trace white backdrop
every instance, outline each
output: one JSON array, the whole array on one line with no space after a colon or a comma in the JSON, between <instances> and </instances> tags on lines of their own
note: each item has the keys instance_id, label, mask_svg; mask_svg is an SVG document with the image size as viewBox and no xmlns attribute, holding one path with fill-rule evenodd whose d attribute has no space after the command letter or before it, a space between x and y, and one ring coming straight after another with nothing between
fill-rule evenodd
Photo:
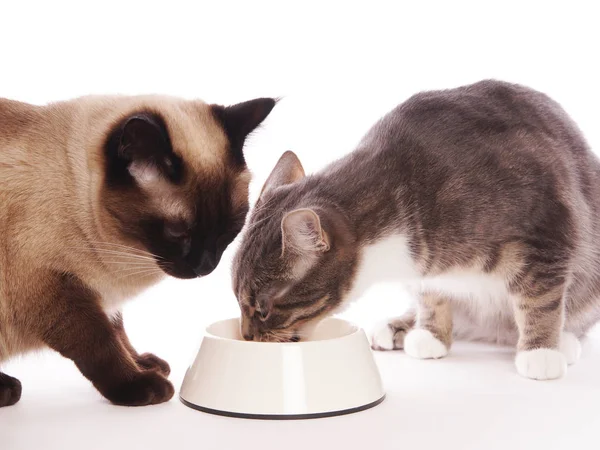
<instances>
[{"instance_id":1,"label":"white backdrop","mask_svg":"<svg viewBox=\"0 0 600 450\"><path fill-rule=\"evenodd\" d=\"M208 2L42 2L1 2L0 7L0 96L39 104L89 94L120 93L124 94L161 93L227 104L262 96L283 96L262 128L252 136L245 149L248 164L255 176L251 191L252 202L280 153L291 148L298 154L308 173L349 152L376 119L417 91L453 87L490 77L526 84L550 94L563 105L583 129L593 148L600 149L598 42L598 17L591 2L358 2ZM209 322L238 314L237 304L231 291L229 273L234 245L230 247L217 270L207 278L191 281L167 280L125 306L126 329L139 350L154 352L172 363L174 381L177 386L200 340L203 327ZM90 389L71 363L49 352L17 358L5 367L7 372L23 380L25 401L40 392L56 391L58 398L67 397L74 386ZM403 310L407 302L399 286L380 286L351 308L345 315L365 326Z\"/></svg>"}]
</instances>

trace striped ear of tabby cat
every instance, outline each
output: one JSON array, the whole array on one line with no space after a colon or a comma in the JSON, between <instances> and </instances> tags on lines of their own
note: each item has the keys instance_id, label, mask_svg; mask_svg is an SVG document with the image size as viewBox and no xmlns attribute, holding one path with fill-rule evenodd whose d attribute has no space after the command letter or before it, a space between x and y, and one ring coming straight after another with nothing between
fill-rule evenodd
<instances>
[{"instance_id":1,"label":"striped ear of tabby cat","mask_svg":"<svg viewBox=\"0 0 600 450\"><path fill-rule=\"evenodd\" d=\"M138 354L127 339L119 309L121 303L161 279L166 274L180 278L193 278L211 273L219 263L222 253L242 228L248 209L248 184L250 179L243 152L246 137L268 116L276 101L264 97L228 107L159 96L116 97L101 96L36 106L0 98L0 363L17 354L46 346L73 360L84 376L111 402L122 405L144 405L167 401L173 396L173 386L167 379L170 365L152 354ZM16 403L21 395L21 384L14 378L0 372L0 407Z\"/></svg>"},{"instance_id":2,"label":"striped ear of tabby cat","mask_svg":"<svg viewBox=\"0 0 600 450\"><path fill-rule=\"evenodd\" d=\"M408 355L423 359L445 357L455 338L516 345L516 368L521 375L534 379L560 378L580 354L580 339L600 318L600 164L577 127L560 106L544 94L519 85L489 80L460 88L416 94L382 118L363 138L356 150L313 175L305 176L298 158L291 151L284 154L269 177L250 219L234 261L233 284L242 313L242 332L245 338L263 341L289 341L303 338L322 318L340 311L375 282L400 280L413 295L415 305L406 315L388 321L374 335L373 348L388 350L403 348Z\"/></svg>"}]
</instances>

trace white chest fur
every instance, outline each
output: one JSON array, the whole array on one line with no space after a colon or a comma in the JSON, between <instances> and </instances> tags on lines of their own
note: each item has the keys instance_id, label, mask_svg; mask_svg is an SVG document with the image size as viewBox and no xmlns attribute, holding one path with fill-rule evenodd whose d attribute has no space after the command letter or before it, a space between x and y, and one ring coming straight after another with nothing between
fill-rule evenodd
<instances>
[{"instance_id":1,"label":"white chest fur","mask_svg":"<svg viewBox=\"0 0 600 450\"><path fill-rule=\"evenodd\" d=\"M360 298L371 285L380 282L398 281L404 284L411 293L416 294L425 292L440 293L456 301L465 302L483 318L489 315L506 315L511 313L508 294L505 282L501 277L491 275L475 269L454 269L442 274L431 277L422 277L410 253L406 236L402 235L392 235L364 248L359 266L348 300L351 301Z\"/></svg>"},{"instance_id":2,"label":"white chest fur","mask_svg":"<svg viewBox=\"0 0 600 450\"><path fill-rule=\"evenodd\" d=\"M407 238L403 235L393 235L363 248L361 257L348 299L348 301L358 300L366 291L369 288L376 283L400 281L408 286L420 281L420 275L412 258L409 251Z\"/></svg>"}]
</instances>

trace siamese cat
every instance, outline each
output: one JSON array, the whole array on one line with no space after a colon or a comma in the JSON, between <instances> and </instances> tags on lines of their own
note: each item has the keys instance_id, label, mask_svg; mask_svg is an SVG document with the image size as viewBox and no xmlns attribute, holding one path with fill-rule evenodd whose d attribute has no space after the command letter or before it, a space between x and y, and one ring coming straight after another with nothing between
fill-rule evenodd
<instances>
[{"instance_id":1,"label":"siamese cat","mask_svg":"<svg viewBox=\"0 0 600 450\"><path fill-rule=\"evenodd\" d=\"M484 81L455 89L418 93L376 122L352 153L315 174L306 177L298 158L291 151L284 154L268 178L249 221L233 267L233 283L242 313L242 334L247 340L290 341L301 339L320 319L339 311L377 280L400 279L415 298L414 308L401 317L389 320L373 337L373 348L386 350L401 349L416 358L441 358L449 352L453 338L516 344L516 371L532 380L560 378L580 354L580 338L600 319L600 164L577 127L561 107L544 94L522 86L496 81Z\"/></svg>"},{"instance_id":2,"label":"siamese cat","mask_svg":"<svg viewBox=\"0 0 600 450\"><path fill-rule=\"evenodd\" d=\"M268 116L276 100L263 98L227 107L158 96L120 97L97 96L40 106L0 99L0 364L13 355L46 346L73 360L77 367L110 402L120 405L147 405L168 401L175 391L168 380L169 364L152 354L138 354L128 340L119 308L124 301L168 275L184 279L208 275L217 265L223 252L243 226L248 209L248 185L250 177L242 151L246 137ZM0 407L15 404L22 394L19 380L0 372Z\"/></svg>"}]
</instances>

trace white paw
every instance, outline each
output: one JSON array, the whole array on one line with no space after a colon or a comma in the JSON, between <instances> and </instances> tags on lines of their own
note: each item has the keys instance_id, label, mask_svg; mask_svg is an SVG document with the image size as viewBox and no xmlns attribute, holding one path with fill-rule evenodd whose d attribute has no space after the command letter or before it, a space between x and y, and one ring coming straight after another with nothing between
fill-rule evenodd
<instances>
[{"instance_id":1,"label":"white paw","mask_svg":"<svg viewBox=\"0 0 600 450\"><path fill-rule=\"evenodd\" d=\"M547 380L560 378L566 373L567 367L567 360L564 354L557 350L545 348L517 352L515 363L518 373L523 376L531 379L542 380Z\"/></svg>"},{"instance_id":2,"label":"white paw","mask_svg":"<svg viewBox=\"0 0 600 450\"><path fill-rule=\"evenodd\" d=\"M562 332L559 347L560 352L565 356L567 364L571 365L578 361L581 355L581 345L579 340L576 335L570 332Z\"/></svg>"},{"instance_id":3,"label":"white paw","mask_svg":"<svg viewBox=\"0 0 600 450\"><path fill-rule=\"evenodd\" d=\"M446 346L429 331L424 329L413 329L406 335L404 343L404 350L409 356L421 359L436 359L444 357L448 354L448 350Z\"/></svg>"},{"instance_id":4,"label":"white paw","mask_svg":"<svg viewBox=\"0 0 600 450\"><path fill-rule=\"evenodd\" d=\"M371 343L371 347L375 350L394 350L394 333L391 327L386 323L378 326L374 331L372 335Z\"/></svg>"}]
</instances>

